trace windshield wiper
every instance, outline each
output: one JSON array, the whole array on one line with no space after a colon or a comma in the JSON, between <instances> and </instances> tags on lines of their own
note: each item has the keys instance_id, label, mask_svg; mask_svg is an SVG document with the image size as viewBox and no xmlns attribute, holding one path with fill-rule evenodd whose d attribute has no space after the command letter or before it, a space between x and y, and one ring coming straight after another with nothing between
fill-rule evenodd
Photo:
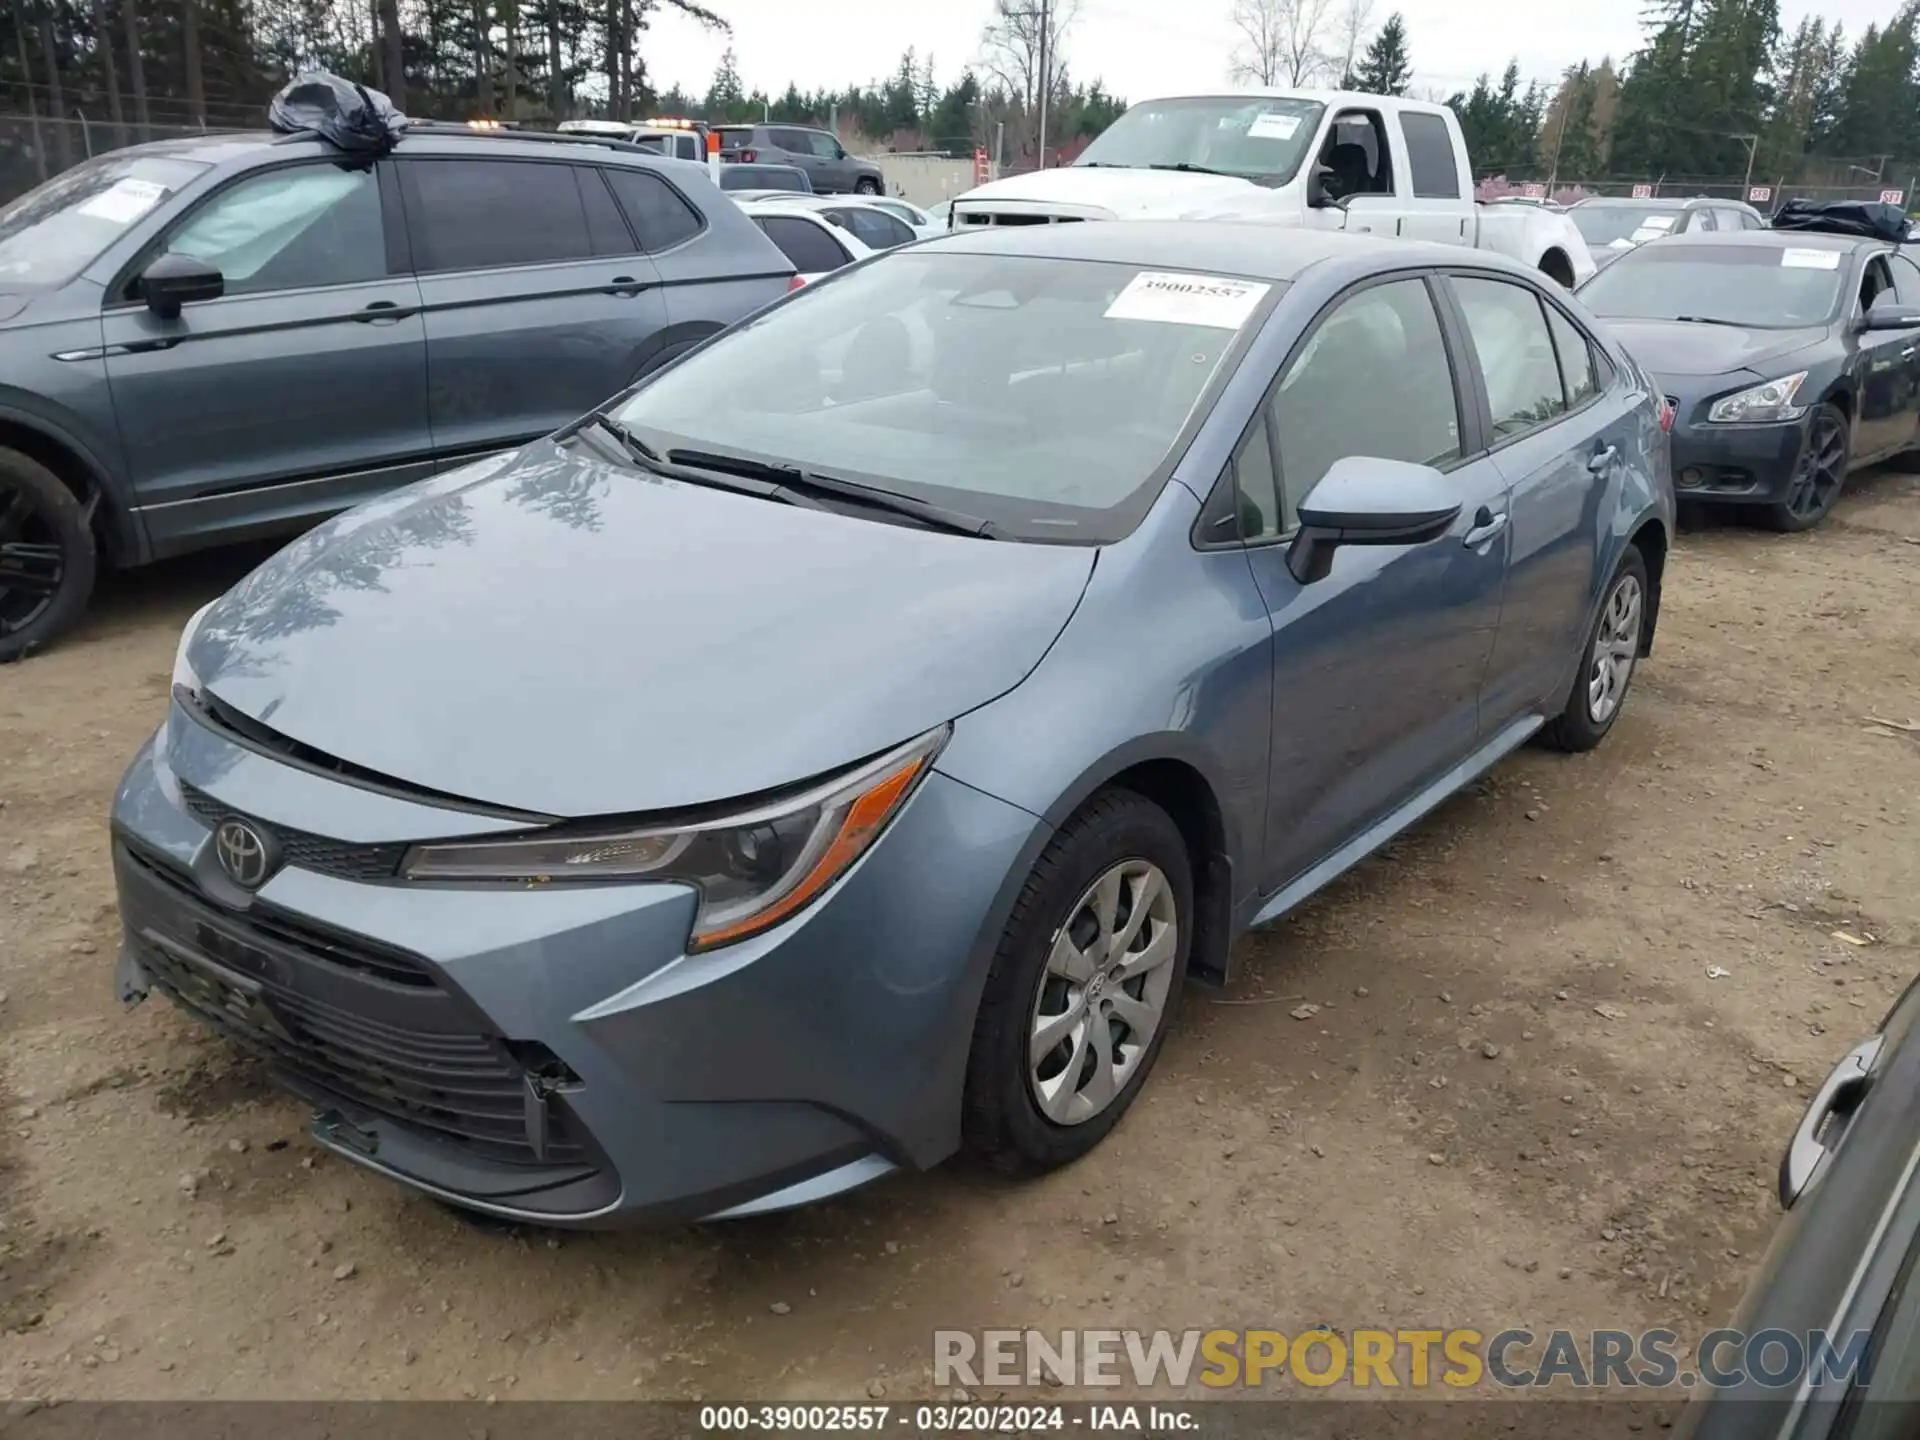
<instances>
[{"instance_id":1,"label":"windshield wiper","mask_svg":"<svg viewBox=\"0 0 1920 1440\"><path fill-rule=\"evenodd\" d=\"M1153 170L1195 173L1218 176L1228 176L1228 172L1188 162L1156 163L1144 167Z\"/></svg>"},{"instance_id":2,"label":"windshield wiper","mask_svg":"<svg viewBox=\"0 0 1920 1440\"><path fill-rule=\"evenodd\" d=\"M815 499L825 496L912 519L925 526L981 538L999 538L991 521L920 499L815 470L702 450L677 448L667 451L668 464L772 482L776 490Z\"/></svg>"},{"instance_id":3,"label":"windshield wiper","mask_svg":"<svg viewBox=\"0 0 1920 1440\"><path fill-rule=\"evenodd\" d=\"M778 483L767 483L771 478L723 470L718 474L699 471L713 471L715 467L705 466L689 470L662 456L623 423L606 415L596 415L574 433L582 435L597 431L618 446L620 453L633 465L654 474L688 483L812 509L824 508L817 499L795 493Z\"/></svg>"},{"instance_id":4,"label":"windshield wiper","mask_svg":"<svg viewBox=\"0 0 1920 1440\"><path fill-rule=\"evenodd\" d=\"M1672 317L1678 322L1725 326L1736 328L1748 328L1744 322L1708 316L1686 315Z\"/></svg>"},{"instance_id":5,"label":"windshield wiper","mask_svg":"<svg viewBox=\"0 0 1920 1440\"><path fill-rule=\"evenodd\" d=\"M664 463L661 456L622 422L608 415L602 414L591 418L586 428L597 428L603 431L617 443L628 458L648 469L658 470Z\"/></svg>"}]
</instances>

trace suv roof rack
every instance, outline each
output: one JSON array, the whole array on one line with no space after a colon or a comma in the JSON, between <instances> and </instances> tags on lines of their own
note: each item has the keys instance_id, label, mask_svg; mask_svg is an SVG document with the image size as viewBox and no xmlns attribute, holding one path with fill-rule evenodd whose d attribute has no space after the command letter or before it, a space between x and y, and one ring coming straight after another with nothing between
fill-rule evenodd
<instances>
[{"instance_id":1,"label":"suv roof rack","mask_svg":"<svg viewBox=\"0 0 1920 1440\"><path fill-rule=\"evenodd\" d=\"M611 136L580 132L539 131L482 126L461 122L430 120L409 120L404 134L418 133L439 136L462 136L578 146L583 145L660 158L658 151Z\"/></svg>"}]
</instances>

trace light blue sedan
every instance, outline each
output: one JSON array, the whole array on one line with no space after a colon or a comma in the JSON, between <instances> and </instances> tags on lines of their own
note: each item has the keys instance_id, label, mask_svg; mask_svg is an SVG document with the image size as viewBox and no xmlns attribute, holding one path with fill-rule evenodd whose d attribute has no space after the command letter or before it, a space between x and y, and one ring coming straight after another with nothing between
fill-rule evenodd
<instances>
[{"instance_id":1,"label":"light blue sedan","mask_svg":"<svg viewBox=\"0 0 1920 1440\"><path fill-rule=\"evenodd\" d=\"M1533 736L1580 751L1605 737L1652 642L1673 519L1664 401L1572 298L1531 272L1483 253L1244 224L998 226L874 257L776 303L555 436L366 505L308 534L197 616L182 640L167 723L133 761L112 812L127 1000L154 989L258 1053L316 1109L315 1135L345 1157L452 1203L563 1226L738 1216L805 1203L966 1150L1009 1172L1035 1173L1080 1157L1113 1129L1145 1085L1189 980L1227 977L1237 935L1276 919Z\"/></svg>"}]
</instances>

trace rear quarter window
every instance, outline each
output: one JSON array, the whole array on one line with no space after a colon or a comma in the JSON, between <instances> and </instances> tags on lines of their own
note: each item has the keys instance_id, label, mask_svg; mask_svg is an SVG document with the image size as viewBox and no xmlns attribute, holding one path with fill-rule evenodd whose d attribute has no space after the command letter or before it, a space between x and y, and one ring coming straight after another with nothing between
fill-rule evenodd
<instances>
[{"instance_id":1,"label":"rear quarter window","mask_svg":"<svg viewBox=\"0 0 1920 1440\"><path fill-rule=\"evenodd\" d=\"M797 217L773 216L754 216L755 221L800 273L815 274L833 270L849 263L852 256L821 227Z\"/></svg>"}]
</instances>

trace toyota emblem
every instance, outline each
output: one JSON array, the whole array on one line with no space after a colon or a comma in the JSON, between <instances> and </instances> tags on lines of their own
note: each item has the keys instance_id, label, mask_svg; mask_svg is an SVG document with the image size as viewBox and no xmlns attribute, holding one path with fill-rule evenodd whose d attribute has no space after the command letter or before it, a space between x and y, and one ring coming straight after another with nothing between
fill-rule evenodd
<instances>
[{"instance_id":1,"label":"toyota emblem","mask_svg":"<svg viewBox=\"0 0 1920 1440\"><path fill-rule=\"evenodd\" d=\"M266 881L272 867L272 850L269 839L252 825L238 818L230 818L221 822L215 832L214 842L217 858L228 877L244 889L254 890Z\"/></svg>"}]
</instances>

